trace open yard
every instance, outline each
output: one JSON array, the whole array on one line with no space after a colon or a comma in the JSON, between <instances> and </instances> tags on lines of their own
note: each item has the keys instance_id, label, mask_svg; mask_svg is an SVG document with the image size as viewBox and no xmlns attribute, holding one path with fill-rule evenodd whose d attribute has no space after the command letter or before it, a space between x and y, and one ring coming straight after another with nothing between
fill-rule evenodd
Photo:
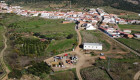
<instances>
[{"instance_id":1,"label":"open yard","mask_svg":"<svg viewBox=\"0 0 140 80\"><path fill-rule=\"evenodd\" d=\"M123 25L121 24L117 25L121 28L119 29L126 29L135 30L138 31L136 30L140 31L140 25L135 25L125 24Z\"/></svg>"},{"instance_id":2,"label":"open yard","mask_svg":"<svg viewBox=\"0 0 140 80\"><path fill-rule=\"evenodd\" d=\"M136 39L128 39L124 38L121 38L117 39L117 40L131 48L138 52L140 52L140 40Z\"/></svg>"}]
</instances>

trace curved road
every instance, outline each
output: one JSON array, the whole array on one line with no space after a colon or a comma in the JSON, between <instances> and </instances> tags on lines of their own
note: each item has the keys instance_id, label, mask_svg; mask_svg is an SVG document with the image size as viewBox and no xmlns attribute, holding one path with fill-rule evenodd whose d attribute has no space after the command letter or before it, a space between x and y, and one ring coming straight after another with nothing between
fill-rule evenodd
<instances>
[{"instance_id":1,"label":"curved road","mask_svg":"<svg viewBox=\"0 0 140 80\"><path fill-rule=\"evenodd\" d=\"M5 73L3 75L0 79L5 80L9 79L8 78L8 75L7 75L10 71L6 65L4 61L4 53L7 48L7 39L5 35L5 32L1 35L3 35L4 41L4 47L0 53L0 59L2 66L1 66L4 70ZM6 27L4 26L5 31L6 30Z\"/></svg>"},{"instance_id":2,"label":"curved road","mask_svg":"<svg viewBox=\"0 0 140 80\"><path fill-rule=\"evenodd\" d=\"M134 80L139 80L140 75L140 71L138 71L134 76Z\"/></svg>"}]
</instances>

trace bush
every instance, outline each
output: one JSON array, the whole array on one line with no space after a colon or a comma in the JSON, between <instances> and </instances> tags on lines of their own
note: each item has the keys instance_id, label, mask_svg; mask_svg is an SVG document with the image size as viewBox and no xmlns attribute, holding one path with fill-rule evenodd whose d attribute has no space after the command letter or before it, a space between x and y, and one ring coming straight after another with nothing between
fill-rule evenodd
<instances>
[{"instance_id":1,"label":"bush","mask_svg":"<svg viewBox=\"0 0 140 80\"><path fill-rule=\"evenodd\" d=\"M22 74L20 70L15 69L7 75L9 76L7 77L11 78L15 78L20 79L22 76Z\"/></svg>"},{"instance_id":2,"label":"bush","mask_svg":"<svg viewBox=\"0 0 140 80\"><path fill-rule=\"evenodd\" d=\"M73 34L69 34L67 37L67 39L71 39L73 36Z\"/></svg>"},{"instance_id":3,"label":"bush","mask_svg":"<svg viewBox=\"0 0 140 80\"><path fill-rule=\"evenodd\" d=\"M40 36L40 33L35 33L32 35L36 36Z\"/></svg>"},{"instance_id":4,"label":"bush","mask_svg":"<svg viewBox=\"0 0 140 80\"><path fill-rule=\"evenodd\" d=\"M33 64L33 66L28 68L27 71L29 74L33 74L34 75L39 76L44 73L49 74L51 69L49 65L47 63L43 62L39 63Z\"/></svg>"},{"instance_id":5,"label":"bush","mask_svg":"<svg viewBox=\"0 0 140 80\"><path fill-rule=\"evenodd\" d=\"M45 38L47 36L43 35L40 35L40 38Z\"/></svg>"}]
</instances>

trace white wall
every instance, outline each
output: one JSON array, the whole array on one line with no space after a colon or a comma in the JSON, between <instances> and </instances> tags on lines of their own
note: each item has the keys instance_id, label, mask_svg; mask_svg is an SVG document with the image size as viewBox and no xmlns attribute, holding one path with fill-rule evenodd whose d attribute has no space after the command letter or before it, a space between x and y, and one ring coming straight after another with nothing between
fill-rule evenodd
<instances>
[{"instance_id":1,"label":"white wall","mask_svg":"<svg viewBox=\"0 0 140 80\"><path fill-rule=\"evenodd\" d=\"M87 50L102 50L102 46L89 45L84 45L84 49Z\"/></svg>"}]
</instances>

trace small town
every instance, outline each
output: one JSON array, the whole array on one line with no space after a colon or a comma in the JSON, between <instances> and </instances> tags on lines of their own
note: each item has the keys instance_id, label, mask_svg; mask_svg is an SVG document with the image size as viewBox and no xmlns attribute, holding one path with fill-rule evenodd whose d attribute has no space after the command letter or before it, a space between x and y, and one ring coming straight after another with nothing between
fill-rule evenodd
<instances>
[{"instance_id":1,"label":"small town","mask_svg":"<svg viewBox=\"0 0 140 80\"><path fill-rule=\"evenodd\" d=\"M90 8L86 11L76 11L72 10L66 11L62 11L61 9L57 11L35 10L31 10L25 9L21 6L17 6L9 5L4 1L0 1L0 13L1 14L0 18L1 22L0 23L0 27L3 26L5 31L2 32L3 39L2 41L4 45L0 55L1 59L0 60L0 80L139 80L140 78L140 62L139 58L140 54L140 49L139 45L140 37L140 20L134 19L126 19L119 17L126 14L120 12L120 15L115 14L111 14L104 11L104 9L98 8ZM63 78L64 76L67 77L71 75L71 79ZM126 76L129 78L122 78L122 76ZM125 73L127 70L131 73ZM136 16L140 17L140 13ZM10 69L9 66L13 66ZM20 77L16 77L22 74ZM132 77L128 77L128 74ZM4 59L5 55L6 57L4 61ZM13 61L15 57L15 62ZM5 60L10 60L6 62ZM13 68L16 66L15 70ZM29 75L32 77L30 79Z\"/></svg>"}]
</instances>

